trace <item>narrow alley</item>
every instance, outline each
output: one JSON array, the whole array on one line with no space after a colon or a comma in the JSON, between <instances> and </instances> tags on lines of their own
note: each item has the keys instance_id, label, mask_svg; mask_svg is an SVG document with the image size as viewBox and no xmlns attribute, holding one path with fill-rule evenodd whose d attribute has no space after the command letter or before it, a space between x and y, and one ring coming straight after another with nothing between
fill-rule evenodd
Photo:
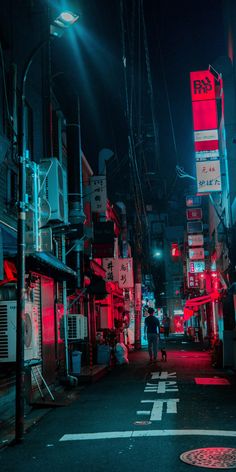
<instances>
[{"instance_id":1,"label":"narrow alley","mask_svg":"<svg viewBox=\"0 0 236 472\"><path fill-rule=\"evenodd\" d=\"M215 453L206 451L207 456L192 453L187 454L187 461L194 466L220 469L225 468L234 468L236 463L235 448L236 429L235 425L236 409L234 398L236 391L236 375L234 370L213 367L210 352L201 350L199 343L185 341L183 337L172 335L167 342L167 361L162 360L160 351L157 364L149 362L147 350L129 352L129 364L115 367L97 382L80 387L76 399L67 406L48 409L45 415L26 432L24 440L21 444L3 447L0 452L1 472L10 471L59 471L63 470L97 472L106 470L119 471L134 470L138 472L151 470L184 472L190 470L189 465L181 460L182 454L201 448L214 448ZM230 448L226 454L217 448ZM0 437L2 447L4 443L4 431Z\"/></svg>"}]
</instances>

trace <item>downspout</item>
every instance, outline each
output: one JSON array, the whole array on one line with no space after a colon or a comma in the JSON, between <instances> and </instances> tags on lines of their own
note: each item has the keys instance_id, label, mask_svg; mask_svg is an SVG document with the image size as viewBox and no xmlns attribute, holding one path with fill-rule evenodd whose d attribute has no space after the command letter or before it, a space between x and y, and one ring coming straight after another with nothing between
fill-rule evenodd
<instances>
[{"instance_id":1,"label":"downspout","mask_svg":"<svg viewBox=\"0 0 236 472\"><path fill-rule=\"evenodd\" d=\"M78 288L82 286L81 275L81 254L83 250L83 241L82 241L84 233L83 226L85 219L85 215L83 209L83 181L82 158L81 142L80 121L80 112L79 99L77 96L76 99L72 100L69 115L69 119L67 125L68 174L68 180L69 216L70 227L69 236L72 245L70 251L75 252L74 263L74 268L77 274L77 286Z\"/></svg>"},{"instance_id":2,"label":"downspout","mask_svg":"<svg viewBox=\"0 0 236 472\"><path fill-rule=\"evenodd\" d=\"M64 327L64 334L65 348L66 368L66 376L68 376L69 372L69 355L68 344L68 340L67 311L67 283L64 279L63 282L63 301L64 311L63 315ZM63 233L62 238L62 262L66 264L66 259L65 240L65 236Z\"/></svg>"}]
</instances>

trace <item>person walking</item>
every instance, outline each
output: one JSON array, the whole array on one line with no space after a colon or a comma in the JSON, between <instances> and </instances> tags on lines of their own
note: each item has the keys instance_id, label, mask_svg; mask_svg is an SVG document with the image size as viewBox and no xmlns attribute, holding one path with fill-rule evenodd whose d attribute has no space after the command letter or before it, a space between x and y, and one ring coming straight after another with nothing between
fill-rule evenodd
<instances>
[{"instance_id":1,"label":"person walking","mask_svg":"<svg viewBox=\"0 0 236 472\"><path fill-rule=\"evenodd\" d=\"M147 337L148 342L148 349L150 360L150 362L155 361L157 360L158 344L159 339L160 325L159 321L154 315L154 309L150 307L148 309L148 315L145 320L144 331L144 338L145 340Z\"/></svg>"}]
</instances>

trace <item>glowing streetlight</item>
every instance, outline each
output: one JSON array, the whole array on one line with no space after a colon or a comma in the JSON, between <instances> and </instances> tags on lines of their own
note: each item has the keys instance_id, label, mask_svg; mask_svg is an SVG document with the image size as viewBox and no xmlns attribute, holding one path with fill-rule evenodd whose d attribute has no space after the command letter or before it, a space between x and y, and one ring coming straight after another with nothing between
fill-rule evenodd
<instances>
[{"instance_id":1,"label":"glowing streetlight","mask_svg":"<svg viewBox=\"0 0 236 472\"><path fill-rule=\"evenodd\" d=\"M51 35L59 37L61 37L64 32L64 30L68 28L72 25L79 19L79 15L70 11L64 11L60 13L60 14L53 22L50 26L50 31Z\"/></svg>"}]
</instances>

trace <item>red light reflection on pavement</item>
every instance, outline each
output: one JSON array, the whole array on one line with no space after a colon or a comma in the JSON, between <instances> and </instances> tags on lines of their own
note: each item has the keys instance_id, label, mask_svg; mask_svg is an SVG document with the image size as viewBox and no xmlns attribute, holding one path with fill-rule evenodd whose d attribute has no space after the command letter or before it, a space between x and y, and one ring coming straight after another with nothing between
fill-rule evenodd
<instances>
[{"instance_id":1,"label":"red light reflection on pavement","mask_svg":"<svg viewBox=\"0 0 236 472\"><path fill-rule=\"evenodd\" d=\"M195 378L195 383L201 385L230 385L230 383L227 379L223 378Z\"/></svg>"}]
</instances>

